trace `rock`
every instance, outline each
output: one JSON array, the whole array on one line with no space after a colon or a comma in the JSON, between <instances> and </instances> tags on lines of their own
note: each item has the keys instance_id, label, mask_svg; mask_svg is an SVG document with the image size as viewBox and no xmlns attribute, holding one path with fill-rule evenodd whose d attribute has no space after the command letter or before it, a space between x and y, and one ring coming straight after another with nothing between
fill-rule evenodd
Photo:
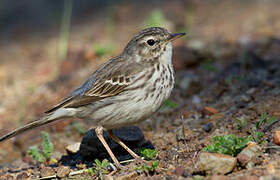
<instances>
[{"instance_id":1,"label":"rock","mask_svg":"<svg viewBox=\"0 0 280 180\"><path fill-rule=\"evenodd\" d=\"M248 168L252 168L255 164L257 157L261 155L261 149L257 144L252 142L253 143L249 143L246 148L243 149L237 156L237 158L241 166Z\"/></svg>"},{"instance_id":2,"label":"rock","mask_svg":"<svg viewBox=\"0 0 280 180\"><path fill-rule=\"evenodd\" d=\"M256 92L256 88L250 88L250 89L246 91L247 96L248 95L252 95Z\"/></svg>"},{"instance_id":3,"label":"rock","mask_svg":"<svg viewBox=\"0 0 280 180\"><path fill-rule=\"evenodd\" d=\"M65 166L60 166L57 171L57 177L62 178L63 178L69 175L70 171L71 171L69 167Z\"/></svg>"},{"instance_id":4,"label":"rock","mask_svg":"<svg viewBox=\"0 0 280 180\"><path fill-rule=\"evenodd\" d=\"M208 115L212 115L218 113L218 110L214 108L207 106L205 106L202 111L203 111L204 114Z\"/></svg>"},{"instance_id":5,"label":"rock","mask_svg":"<svg viewBox=\"0 0 280 180\"><path fill-rule=\"evenodd\" d=\"M202 129L206 132L210 132L213 128L214 126L212 122L210 122L208 123L204 125L203 125Z\"/></svg>"},{"instance_id":6,"label":"rock","mask_svg":"<svg viewBox=\"0 0 280 180\"><path fill-rule=\"evenodd\" d=\"M251 96L249 96L244 94L240 96L238 96L235 98L235 102L238 108L244 108L246 105L247 104L252 100Z\"/></svg>"},{"instance_id":7,"label":"rock","mask_svg":"<svg viewBox=\"0 0 280 180\"><path fill-rule=\"evenodd\" d=\"M240 99L242 102L247 103L251 101L251 100L250 96L245 95L241 95Z\"/></svg>"},{"instance_id":8,"label":"rock","mask_svg":"<svg viewBox=\"0 0 280 180\"><path fill-rule=\"evenodd\" d=\"M192 97L192 103L196 105L200 105L201 104L201 100L199 96L195 95Z\"/></svg>"},{"instance_id":9,"label":"rock","mask_svg":"<svg viewBox=\"0 0 280 180\"><path fill-rule=\"evenodd\" d=\"M275 131L273 135L273 143L277 145L280 145L280 131Z\"/></svg>"},{"instance_id":10,"label":"rock","mask_svg":"<svg viewBox=\"0 0 280 180\"><path fill-rule=\"evenodd\" d=\"M203 153L200 153L198 160L196 163L197 170L200 172L204 172L207 174L221 174L223 175L232 171L235 167L237 163L237 159L234 157L227 155L215 153L201 152Z\"/></svg>"},{"instance_id":11,"label":"rock","mask_svg":"<svg viewBox=\"0 0 280 180\"><path fill-rule=\"evenodd\" d=\"M81 143L79 151L82 157L88 160L90 159L93 160L97 158L97 159L101 159L110 158L107 152L102 144L97 137L95 131L93 130L89 130L84 136ZM142 132L138 127L134 126L129 126L131 127L122 128L113 130L114 135L116 136L130 148L135 152L137 153L138 149L143 148L149 148L153 149L154 148L151 143L146 141ZM110 138L108 136L107 132L105 131L104 130L103 135L104 137L111 149L120 161L132 158L124 148L123 148L115 142Z\"/></svg>"},{"instance_id":12,"label":"rock","mask_svg":"<svg viewBox=\"0 0 280 180\"><path fill-rule=\"evenodd\" d=\"M55 174L54 170L50 167L43 167L40 169L40 173L41 177L45 177L55 175Z\"/></svg>"},{"instance_id":13,"label":"rock","mask_svg":"<svg viewBox=\"0 0 280 180\"><path fill-rule=\"evenodd\" d=\"M184 172L184 167L180 166L178 166L175 168L175 172L174 173L178 176L182 176L182 175Z\"/></svg>"},{"instance_id":14,"label":"rock","mask_svg":"<svg viewBox=\"0 0 280 180\"><path fill-rule=\"evenodd\" d=\"M78 142L77 143L71 144L66 147L66 150L69 155L72 154L74 154L78 152L80 147L80 144L82 143Z\"/></svg>"},{"instance_id":15,"label":"rock","mask_svg":"<svg viewBox=\"0 0 280 180\"><path fill-rule=\"evenodd\" d=\"M16 179L19 180L25 180L29 178L28 174L25 172L21 172L23 173L18 174Z\"/></svg>"}]
</instances>

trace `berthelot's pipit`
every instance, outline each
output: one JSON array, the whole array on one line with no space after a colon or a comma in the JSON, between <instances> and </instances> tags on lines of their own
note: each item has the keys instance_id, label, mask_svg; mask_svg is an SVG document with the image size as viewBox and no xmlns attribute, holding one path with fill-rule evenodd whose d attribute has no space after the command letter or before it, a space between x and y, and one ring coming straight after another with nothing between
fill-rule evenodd
<instances>
[{"instance_id":1,"label":"berthelot's pipit","mask_svg":"<svg viewBox=\"0 0 280 180\"><path fill-rule=\"evenodd\" d=\"M186 34L184 33L171 34L166 29L159 27L151 27L143 30L136 34L128 44L120 55L111 59L95 71L84 83L61 102L46 112L45 116L38 120L17 129L1 137L0 142L13 137L30 129L67 117L77 117L87 120L90 126L94 127L98 138L102 143L110 155L117 167L121 166L106 142L103 136L103 130L107 130L110 137L114 140L130 153L134 158L139 159L139 156L131 150L112 133L112 129L118 128L131 125L137 123L146 119L159 109L163 102L169 97L174 85L174 72L172 62L172 41Z\"/></svg>"}]
</instances>

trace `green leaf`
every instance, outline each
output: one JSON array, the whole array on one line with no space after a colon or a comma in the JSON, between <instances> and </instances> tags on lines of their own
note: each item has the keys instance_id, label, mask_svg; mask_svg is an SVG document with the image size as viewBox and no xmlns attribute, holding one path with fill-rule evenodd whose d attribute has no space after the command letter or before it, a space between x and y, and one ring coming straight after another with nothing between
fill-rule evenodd
<instances>
[{"instance_id":1,"label":"green leaf","mask_svg":"<svg viewBox=\"0 0 280 180\"><path fill-rule=\"evenodd\" d=\"M88 171L89 175L92 176L94 175L94 172L92 168L89 168Z\"/></svg>"},{"instance_id":2,"label":"green leaf","mask_svg":"<svg viewBox=\"0 0 280 180\"><path fill-rule=\"evenodd\" d=\"M141 156L143 156L146 160L150 160L156 158L158 153L156 149L141 149L140 152Z\"/></svg>"},{"instance_id":3,"label":"green leaf","mask_svg":"<svg viewBox=\"0 0 280 180\"><path fill-rule=\"evenodd\" d=\"M37 146L33 146L31 147L30 147L28 151L28 155L29 155L35 160L41 163L42 162L44 161L44 158L42 154L40 153L39 152L38 147Z\"/></svg>"},{"instance_id":4,"label":"green leaf","mask_svg":"<svg viewBox=\"0 0 280 180\"><path fill-rule=\"evenodd\" d=\"M235 119L237 123L237 130L241 131L244 127L246 127L248 123L247 119L241 119L237 118Z\"/></svg>"},{"instance_id":5,"label":"green leaf","mask_svg":"<svg viewBox=\"0 0 280 180\"><path fill-rule=\"evenodd\" d=\"M159 162L157 161L152 161L152 164L150 166L146 164L143 164L141 167L137 166L135 168L136 171L144 172L147 173L154 172L157 168L159 164Z\"/></svg>"},{"instance_id":6,"label":"green leaf","mask_svg":"<svg viewBox=\"0 0 280 180\"><path fill-rule=\"evenodd\" d=\"M47 133L43 131L42 134L43 141L42 144L42 152L43 156L47 159L50 159L54 149L53 145L50 140L48 133Z\"/></svg>"},{"instance_id":7,"label":"green leaf","mask_svg":"<svg viewBox=\"0 0 280 180\"><path fill-rule=\"evenodd\" d=\"M209 146L203 148L203 151L219 153L226 154L230 155L235 156L244 148L245 148L248 142L251 141L252 141L252 137L248 136L250 137L244 136L246 137L236 137L236 136L232 134L228 134L230 135L218 136L213 137L212 142L212 144L208 145Z\"/></svg>"},{"instance_id":8,"label":"green leaf","mask_svg":"<svg viewBox=\"0 0 280 180\"><path fill-rule=\"evenodd\" d=\"M261 143L263 139L264 133L260 131L259 133L259 131L255 131L254 133L253 131L253 136L256 143Z\"/></svg>"},{"instance_id":9,"label":"green leaf","mask_svg":"<svg viewBox=\"0 0 280 180\"><path fill-rule=\"evenodd\" d=\"M95 159L95 163L97 167L102 167L102 163L97 159Z\"/></svg>"},{"instance_id":10,"label":"green leaf","mask_svg":"<svg viewBox=\"0 0 280 180\"><path fill-rule=\"evenodd\" d=\"M268 122L268 124L270 124L274 123L277 119L278 118L271 116L273 117L269 117Z\"/></svg>"},{"instance_id":11,"label":"green leaf","mask_svg":"<svg viewBox=\"0 0 280 180\"><path fill-rule=\"evenodd\" d=\"M256 125L256 129L260 129L261 127L267 124L270 124L277 120L277 118L272 116L271 117L266 113L262 113L261 118L257 121Z\"/></svg>"},{"instance_id":12,"label":"green leaf","mask_svg":"<svg viewBox=\"0 0 280 180\"><path fill-rule=\"evenodd\" d=\"M107 168L110 164L108 160L107 159L103 159L102 163L101 167L102 165L102 168Z\"/></svg>"},{"instance_id":13,"label":"green leaf","mask_svg":"<svg viewBox=\"0 0 280 180\"><path fill-rule=\"evenodd\" d=\"M154 171L155 171L159 164L159 162L157 161L152 161L152 165L151 170Z\"/></svg>"}]
</instances>

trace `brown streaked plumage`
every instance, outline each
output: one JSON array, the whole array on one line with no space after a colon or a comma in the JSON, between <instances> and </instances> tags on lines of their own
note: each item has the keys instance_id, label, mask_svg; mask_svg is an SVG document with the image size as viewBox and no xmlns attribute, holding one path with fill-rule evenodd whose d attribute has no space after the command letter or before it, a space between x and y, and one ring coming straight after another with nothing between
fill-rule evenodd
<instances>
[{"instance_id":1,"label":"brown streaked plumage","mask_svg":"<svg viewBox=\"0 0 280 180\"><path fill-rule=\"evenodd\" d=\"M107 150L115 164L120 168L120 164L110 149L103 137L103 129L107 130L110 136L130 153L135 158L140 158L117 138L112 133L112 129L127 126L144 120L150 116L159 109L162 104L169 96L173 88L174 82L172 60L172 46L171 41L184 35L186 33L170 34L166 29L158 27L144 29L137 34L127 45L119 56L111 59L99 68L78 88L62 101L46 112L45 116L38 120L17 129L1 137L0 142L15 136L28 130L54 121L66 117L76 117L84 119L92 126L96 127L95 129L97 136Z\"/></svg>"}]
</instances>

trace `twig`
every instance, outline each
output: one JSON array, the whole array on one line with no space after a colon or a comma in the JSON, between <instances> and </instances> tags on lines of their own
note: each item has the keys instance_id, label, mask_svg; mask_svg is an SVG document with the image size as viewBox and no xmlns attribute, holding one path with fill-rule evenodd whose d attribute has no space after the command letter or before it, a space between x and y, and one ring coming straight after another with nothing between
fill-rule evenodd
<instances>
[{"instance_id":1,"label":"twig","mask_svg":"<svg viewBox=\"0 0 280 180\"><path fill-rule=\"evenodd\" d=\"M264 133L271 129L273 125L278 124L276 123L280 122L280 119L277 119L277 120L268 125L264 127L263 131Z\"/></svg>"},{"instance_id":2,"label":"twig","mask_svg":"<svg viewBox=\"0 0 280 180\"><path fill-rule=\"evenodd\" d=\"M123 164L135 161L135 159L130 159L122 161L121 160L120 164ZM143 158L142 157L142 159L143 159Z\"/></svg>"},{"instance_id":3,"label":"twig","mask_svg":"<svg viewBox=\"0 0 280 180\"><path fill-rule=\"evenodd\" d=\"M266 146L268 147L264 147L267 149L280 149L280 146Z\"/></svg>"},{"instance_id":4,"label":"twig","mask_svg":"<svg viewBox=\"0 0 280 180\"><path fill-rule=\"evenodd\" d=\"M88 172L88 169L84 169L82 170L81 170L70 172L68 176L71 176L83 174L83 173ZM39 180L45 180L50 179L57 178L56 174L54 175L47 176L45 177L39 178ZM112 175L117 172L117 169L111 162L110 165L111 166L113 170L110 174L111 175ZM135 159L128 159L130 160L121 161L120 163L122 164L135 161Z\"/></svg>"},{"instance_id":5,"label":"twig","mask_svg":"<svg viewBox=\"0 0 280 180\"><path fill-rule=\"evenodd\" d=\"M196 151L195 152L191 160L193 165L195 168L196 169L197 168L196 164L194 160L197 156L199 153L200 152Z\"/></svg>"}]
</instances>

